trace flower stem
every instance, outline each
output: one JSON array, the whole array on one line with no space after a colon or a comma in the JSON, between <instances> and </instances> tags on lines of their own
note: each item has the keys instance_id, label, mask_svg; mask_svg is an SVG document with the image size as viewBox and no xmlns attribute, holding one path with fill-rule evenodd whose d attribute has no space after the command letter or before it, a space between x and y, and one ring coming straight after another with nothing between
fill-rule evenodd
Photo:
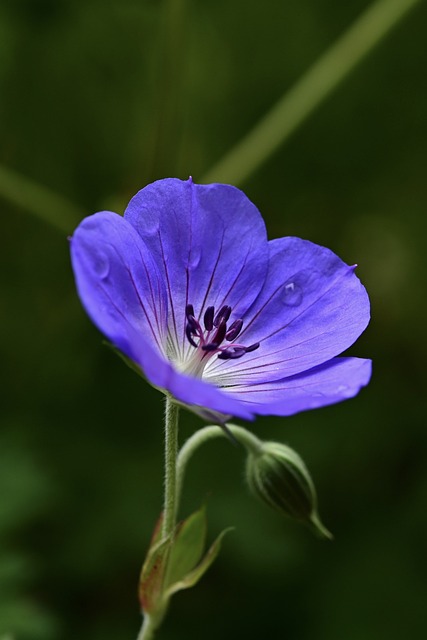
<instances>
[{"instance_id":1,"label":"flower stem","mask_svg":"<svg viewBox=\"0 0 427 640\"><path fill-rule=\"evenodd\" d=\"M176 525L177 495L176 489L177 473L178 433L178 427L179 407L170 396L166 396L165 419L165 460L164 493L162 536L165 538L173 534ZM145 612L142 626L138 635L137 640L152 640L163 616L157 617L153 617Z\"/></svg>"},{"instance_id":2,"label":"flower stem","mask_svg":"<svg viewBox=\"0 0 427 640\"><path fill-rule=\"evenodd\" d=\"M144 618L143 622L142 627L138 635L137 640L151 640L154 636L154 630L155 630L152 624L151 618L147 615L145 615Z\"/></svg>"},{"instance_id":3,"label":"flower stem","mask_svg":"<svg viewBox=\"0 0 427 640\"><path fill-rule=\"evenodd\" d=\"M266 114L243 139L234 146L200 181L204 183L217 182L227 182L237 186L246 181L290 136L332 92L339 84L356 66L420 0L376 0L329 49L317 60L301 78Z\"/></svg>"},{"instance_id":4,"label":"flower stem","mask_svg":"<svg viewBox=\"0 0 427 640\"><path fill-rule=\"evenodd\" d=\"M165 423L165 467L164 490L164 501L163 524L162 534L164 538L173 533L176 522L176 491L177 469L178 437L178 424L179 408L172 398L168 396L166 398Z\"/></svg>"},{"instance_id":5,"label":"flower stem","mask_svg":"<svg viewBox=\"0 0 427 640\"><path fill-rule=\"evenodd\" d=\"M177 497L176 502L178 506L182 489L186 468L190 459L197 449L203 444L215 438L227 436L226 431L218 426L207 426L195 432L185 443L179 452L177 460L177 474L176 493ZM252 453L257 453L262 445L261 441L253 434L242 427L235 425L227 424L227 428L239 443Z\"/></svg>"},{"instance_id":6,"label":"flower stem","mask_svg":"<svg viewBox=\"0 0 427 640\"><path fill-rule=\"evenodd\" d=\"M202 444L218 437L223 437L227 435L226 431L218 426L207 426L195 432L184 444L178 454L178 427L179 407L170 396L166 396L165 421L165 470L164 493L164 503L162 533L163 538L173 534L176 524L176 518L186 467L191 457ZM236 425L227 424L227 428L238 442L250 452L254 454L258 453L263 443L253 434L245 429ZM136 640L152 640L161 620L153 618L145 613L141 629Z\"/></svg>"}]
</instances>

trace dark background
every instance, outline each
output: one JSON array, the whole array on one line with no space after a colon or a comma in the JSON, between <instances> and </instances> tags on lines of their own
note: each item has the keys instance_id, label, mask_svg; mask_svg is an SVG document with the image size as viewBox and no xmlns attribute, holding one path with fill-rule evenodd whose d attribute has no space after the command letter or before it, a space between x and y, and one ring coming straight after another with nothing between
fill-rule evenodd
<instances>
[{"instance_id":1,"label":"dark background","mask_svg":"<svg viewBox=\"0 0 427 640\"><path fill-rule=\"evenodd\" d=\"M108 350L84 313L75 292L66 237L81 218L105 207L121 212L129 197L151 180L171 176L199 180L367 7L366 0L266 0L262 3L222 0L1 0L0 9L0 165L52 190L75 205L55 208L52 225L31 214L37 211L37 195L23 186L7 197L8 179L0 180L1 223L1 264L0 343L2 364L0 446L0 639L5 640L124 640L136 637L139 621L136 587L140 566L162 499L162 397L131 372ZM176 595L159 640L199 638L286 638L290 640L388 640L420 637L425 629L427 516L426 432L426 255L427 157L426 6L422 2L357 68L274 156L241 186L265 217L270 237L297 235L330 247L349 263L359 263L358 273L371 295L373 321L350 354L374 358L374 379L356 400L286 419L263 417L250 426L259 437L287 442L301 453L316 480L323 520L336 536L333 543L319 541L303 528L286 521L250 497L244 484L242 454L223 439L206 447L191 461L182 513L190 513L207 497L211 539L229 524L237 527L226 539L219 559L196 589ZM183 411L180 425L182 441L203 423ZM30 198L26 206L17 204L20 196Z\"/></svg>"}]
</instances>

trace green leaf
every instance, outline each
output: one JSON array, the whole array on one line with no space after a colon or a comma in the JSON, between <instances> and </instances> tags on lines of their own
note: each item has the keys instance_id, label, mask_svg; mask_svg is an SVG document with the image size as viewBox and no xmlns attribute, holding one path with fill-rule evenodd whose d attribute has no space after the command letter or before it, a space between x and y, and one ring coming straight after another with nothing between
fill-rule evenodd
<instances>
[{"instance_id":1,"label":"green leaf","mask_svg":"<svg viewBox=\"0 0 427 640\"><path fill-rule=\"evenodd\" d=\"M168 559L171 543L171 538L161 540L150 547L141 572L139 587L139 598L142 609L145 613L156 613L162 610L164 606L163 593L163 588L165 571L167 567ZM156 539L156 530L154 537Z\"/></svg>"},{"instance_id":2,"label":"green leaf","mask_svg":"<svg viewBox=\"0 0 427 640\"><path fill-rule=\"evenodd\" d=\"M207 571L216 558L220 550L223 537L227 533L233 529L233 526L224 530L217 538L211 546L201 562L183 578L168 587L165 593L165 597L169 597L174 593L191 587L195 585Z\"/></svg>"},{"instance_id":3,"label":"green leaf","mask_svg":"<svg viewBox=\"0 0 427 640\"><path fill-rule=\"evenodd\" d=\"M173 541L169 558L167 577L165 583L166 587L179 581L185 577L188 573L194 569L201 558L204 550L207 530L206 513L204 506L178 525L175 532L175 536Z\"/></svg>"}]
</instances>

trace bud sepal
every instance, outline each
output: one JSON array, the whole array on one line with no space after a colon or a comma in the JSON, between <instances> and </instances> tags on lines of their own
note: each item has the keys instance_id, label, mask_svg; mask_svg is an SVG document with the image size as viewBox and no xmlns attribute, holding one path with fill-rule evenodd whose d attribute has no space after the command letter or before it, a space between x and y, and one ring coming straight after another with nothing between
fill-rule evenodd
<instances>
[{"instance_id":1,"label":"bud sepal","mask_svg":"<svg viewBox=\"0 0 427 640\"><path fill-rule=\"evenodd\" d=\"M317 496L314 484L307 468L300 456L291 448L280 443L272 442L264 442L259 449L248 452L246 475L249 487L253 493L272 508L289 517L305 524L321 537L332 539L332 535L322 524L319 518L317 508Z\"/></svg>"}]
</instances>

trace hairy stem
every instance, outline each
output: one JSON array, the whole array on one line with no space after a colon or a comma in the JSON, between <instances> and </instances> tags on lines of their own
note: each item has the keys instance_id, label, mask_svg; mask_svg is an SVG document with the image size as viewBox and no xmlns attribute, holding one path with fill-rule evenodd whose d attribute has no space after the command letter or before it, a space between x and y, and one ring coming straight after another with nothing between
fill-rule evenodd
<instances>
[{"instance_id":1,"label":"hairy stem","mask_svg":"<svg viewBox=\"0 0 427 640\"><path fill-rule=\"evenodd\" d=\"M356 66L420 0L376 0L352 25L311 67L302 77L267 113L243 139L239 142L202 178L200 182L227 182L238 186L247 180L290 136L332 92L339 84Z\"/></svg>"},{"instance_id":2,"label":"hairy stem","mask_svg":"<svg viewBox=\"0 0 427 640\"><path fill-rule=\"evenodd\" d=\"M176 523L177 499L177 465L178 443L178 429L179 407L169 395L166 396L165 417L165 459L164 482L164 495L162 537L165 538L172 535L175 529ZM137 638L137 640L151 640L163 617L164 611L162 615L153 617L145 612L142 626Z\"/></svg>"},{"instance_id":3,"label":"hairy stem","mask_svg":"<svg viewBox=\"0 0 427 640\"><path fill-rule=\"evenodd\" d=\"M168 396L166 398L165 423L165 467L164 490L163 537L170 535L174 530L176 522L176 490L177 468L178 438L178 424L179 408L172 398Z\"/></svg>"}]
</instances>

